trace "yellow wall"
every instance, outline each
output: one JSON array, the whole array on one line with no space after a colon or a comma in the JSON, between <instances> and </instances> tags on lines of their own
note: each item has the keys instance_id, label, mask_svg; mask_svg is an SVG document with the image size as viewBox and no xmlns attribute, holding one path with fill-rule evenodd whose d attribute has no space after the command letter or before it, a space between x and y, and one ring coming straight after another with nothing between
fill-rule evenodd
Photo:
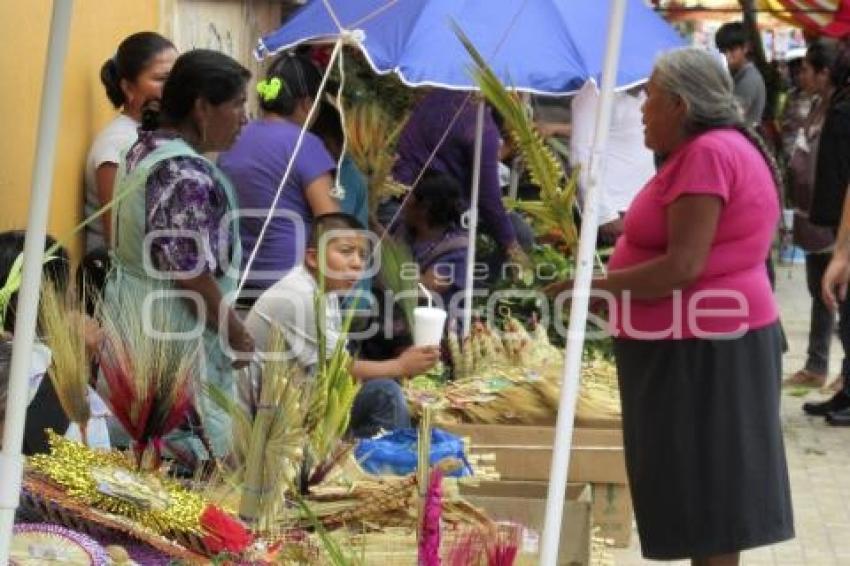
<instances>
[{"instance_id":1,"label":"yellow wall","mask_svg":"<svg viewBox=\"0 0 850 566\"><path fill-rule=\"evenodd\" d=\"M121 40L132 32L159 29L159 4L157 0L75 0L70 43L65 67L60 136L58 141L49 228L50 234L59 237L67 233L82 219L83 187L83 171L88 148L94 136L115 114L99 81L99 71L103 61L112 56ZM29 196L43 74L52 1L48 0L1 0L0 5L0 128L0 193L3 203L0 207L0 230L25 227L28 213ZM70 247L74 256L79 258L81 239L77 238Z\"/></svg>"}]
</instances>

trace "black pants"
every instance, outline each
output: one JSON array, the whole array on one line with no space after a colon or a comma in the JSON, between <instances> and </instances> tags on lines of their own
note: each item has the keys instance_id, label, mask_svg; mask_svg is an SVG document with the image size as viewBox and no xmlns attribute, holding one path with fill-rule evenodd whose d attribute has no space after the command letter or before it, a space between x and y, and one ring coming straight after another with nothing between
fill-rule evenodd
<instances>
[{"instance_id":1,"label":"black pants","mask_svg":"<svg viewBox=\"0 0 850 566\"><path fill-rule=\"evenodd\" d=\"M831 258L831 253L806 253L806 271L807 287L812 299L806 363L803 368L812 374L825 375L829 372L829 355L831 341L835 327L835 315L830 311L822 300L821 289L821 281Z\"/></svg>"}]
</instances>

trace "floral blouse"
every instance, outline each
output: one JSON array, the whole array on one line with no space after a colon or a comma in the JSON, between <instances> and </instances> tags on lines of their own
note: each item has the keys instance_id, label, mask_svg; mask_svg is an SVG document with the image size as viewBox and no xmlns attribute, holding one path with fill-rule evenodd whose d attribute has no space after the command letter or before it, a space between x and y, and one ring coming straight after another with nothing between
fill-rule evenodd
<instances>
[{"instance_id":1,"label":"floral blouse","mask_svg":"<svg viewBox=\"0 0 850 566\"><path fill-rule=\"evenodd\" d=\"M234 243L231 231L224 221L228 211L227 195L224 188L216 177L213 164L199 156L181 156L160 161L152 168L146 181L145 212L145 235L162 230L167 233L155 237L151 245L152 262L155 268L162 271L197 271L220 275L227 266L226 260ZM128 174L155 149L176 138L172 133L140 131L138 140L128 151L126 161ZM181 235L177 232L192 232L195 236Z\"/></svg>"}]
</instances>

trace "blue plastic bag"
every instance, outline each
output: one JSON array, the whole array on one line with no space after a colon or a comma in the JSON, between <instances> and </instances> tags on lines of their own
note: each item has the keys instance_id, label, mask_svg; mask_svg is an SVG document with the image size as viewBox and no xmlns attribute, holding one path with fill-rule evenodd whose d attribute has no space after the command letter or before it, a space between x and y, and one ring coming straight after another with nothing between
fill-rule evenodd
<instances>
[{"instance_id":1,"label":"blue plastic bag","mask_svg":"<svg viewBox=\"0 0 850 566\"><path fill-rule=\"evenodd\" d=\"M417 445L418 431L413 429L400 429L374 439L364 439L359 442L355 450L355 455L362 468L371 474L392 475L407 475L417 470L418 450ZM435 465L445 458L453 458L462 462L463 466L448 475L455 477L462 477L472 475L472 470L465 456L463 443L460 437L436 428L432 430L430 465Z\"/></svg>"}]
</instances>

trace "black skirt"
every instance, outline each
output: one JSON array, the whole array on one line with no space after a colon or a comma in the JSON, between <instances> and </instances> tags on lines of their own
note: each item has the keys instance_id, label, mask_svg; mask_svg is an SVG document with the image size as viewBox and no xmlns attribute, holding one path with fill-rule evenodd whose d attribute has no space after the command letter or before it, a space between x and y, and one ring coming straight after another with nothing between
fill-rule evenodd
<instances>
[{"instance_id":1,"label":"black skirt","mask_svg":"<svg viewBox=\"0 0 850 566\"><path fill-rule=\"evenodd\" d=\"M781 371L780 333L778 324L749 332L738 339L718 340L695 339L660 341L616 339L615 348L621 394L626 463L643 556L652 559L700 558L730 553L786 540L794 536L791 496L780 419Z\"/></svg>"}]
</instances>

